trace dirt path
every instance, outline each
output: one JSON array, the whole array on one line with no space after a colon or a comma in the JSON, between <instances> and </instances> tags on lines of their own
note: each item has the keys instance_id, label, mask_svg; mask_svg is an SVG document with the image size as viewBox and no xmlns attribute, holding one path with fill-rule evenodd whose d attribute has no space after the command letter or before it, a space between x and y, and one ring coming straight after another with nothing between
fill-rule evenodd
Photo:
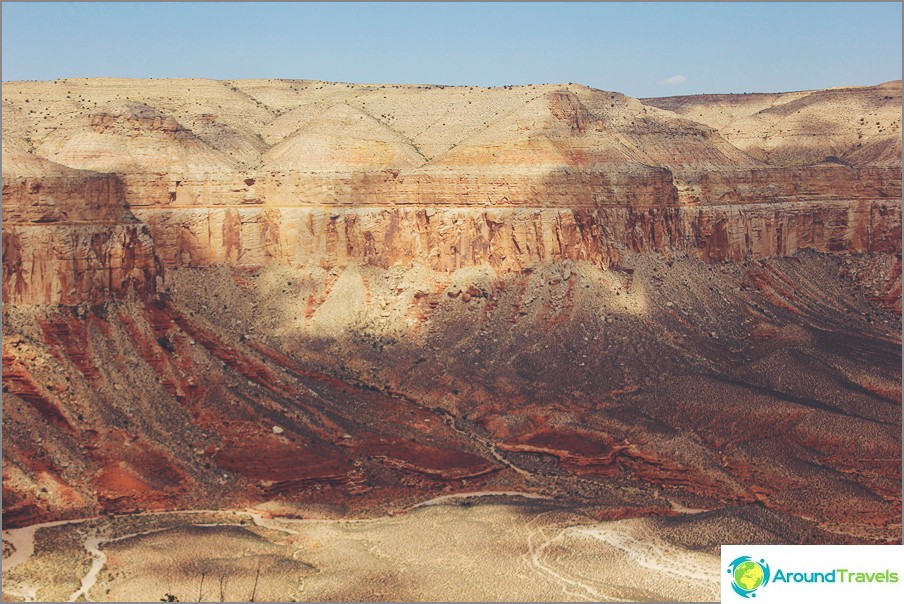
<instances>
[{"instance_id":1,"label":"dirt path","mask_svg":"<svg viewBox=\"0 0 904 604\"><path fill-rule=\"evenodd\" d=\"M43 523L15 529L10 529L2 531L2 539L11 545L15 549L11 555L3 559L2 569L4 574L27 562L34 554L35 537L37 530L50 527L81 523L88 519L78 519ZM19 586L10 586L4 585L4 591L9 594L20 597L27 601L35 601L37 597L38 586L23 584Z\"/></svg>"},{"instance_id":2,"label":"dirt path","mask_svg":"<svg viewBox=\"0 0 904 604\"><path fill-rule=\"evenodd\" d=\"M55 521L36 524L20 528L4 530L1 538L15 548L11 555L3 559L2 571L4 575L15 568L27 563L34 554L35 536L38 530L47 528L84 523L101 517L90 517L78 519ZM95 533L88 535L83 543L85 548L92 558L92 565L87 574L81 579L81 587L71 595L69 601L75 601L81 596L87 600L91 589L95 584L100 572L106 563L106 554L102 551L101 546L111 542L161 531L167 528L163 528L129 534L114 538L104 538ZM27 601L36 601L39 586L28 584L13 586L4 581L3 592L23 598ZM222 510L194 510L184 511L176 510L164 512L145 512L137 514L116 516L110 518L116 518L140 516L158 516L178 514L224 513ZM237 511L232 513L249 515L253 518L255 514L242 511ZM223 522L217 525L231 524Z\"/></svg>"},{"instance_id":3,"label":"dirt path","mask_svg":"<svg viewBox=\"0 0 904 604\"><path fill-rule=\"evenodd\" d=\"M3 572L8 571L26 562L33 555L34 549L34 537L37 530L42 525L33 525L25 528L6 530L3 531L3 541L11 544L14 550L10 556L3 559Z\"/></svg>"},{"instance_id":4,"label":"dirt path","mask_svg":"<svg viewBox=\"0 0 904 604\"><path fill-rule=\"evenodd\" d=\"M3 559L3 572L6 572L28 561L34 553L34 541L36 532L38 529L84 522L91 519L76 519L74 520L65 520L42 523L20 528L3 530L2 533L2 540L7 542L13 546L14 551L10 556Z\"/></svg>"},{"instance_id":5,"label":"dirt path","mask_svg":"<svg viewBox=\"0 0 904 604\"><path fill-rule=\"evenodd\" d=\"M82 578L80 589L76 591L70 596L69 601L74 603L81 595L86 601L90 600L89 595L91 588L95 585L98 575L106 563L107 557L105 553L100 550L101 539L95 535L85 538L84 547L92 557L92 565L85 577Z\"/></svg>"},{"instance_id":6,"label":"dirt path","mask_svg":"<svg viewBox=\"0 0 904 604\"><path fill-rule=\"evenodd\" d=\"M301 534L299 532L285 527L285 526L280 525L278 521L272 518L265 518L262 514L254 512L243 512L248 514L252 519L255 525L260 527L295 535Z\"/></svg>"},{"instance_id":7,"label":"dirt path","mask_svg":"<svg viewBox=\"0 0 904 604\"><path fill-rule=\"evenodd\" d=\"M520 475L533 478L534 474L526 470L515 464L497 451L496 443L492 441L461 429L456 424L454 415L442 409L428 409L441 414L444 422L455 431L484 448L499 462L511 469Z\"/></svg>"},{"instance_id":8,"label":"dirt path","mask_svg":"<svg viewBox=\"0 0 904 604\"><path fill-rule=\"evenodd\" d=\"M69 596L69 601L74 602L81 597L90 601L90 592L96 583L107 561L107 557L103 550L103 546L122 540L168 530L169 526L113 537L105 537L96 532L88 535L84 542L84 548L92 556L92 565L81 581L81 587ZM38 530L46 528L84 523L101 517L86 518L42 523L15 529L4 530L1 538L15 548L11 555L3 559L3 574L29 561L34 554L35 536ZM292 522L344 523L349 521L339 519L272 519L252 510L175 510L162 512L146 512L135 514L113 516L109 518L120 518L148 516L219 514L227 513L250 518L256 526L293 535L300 533L283 525L283 521ZM27 601L35 601L40 586L25 584L17 586L4 582L4 593L20 597ZM239 522L222 521L224 522L204 523L200 526L242 526Z\"/></svg>"}]
</instances>

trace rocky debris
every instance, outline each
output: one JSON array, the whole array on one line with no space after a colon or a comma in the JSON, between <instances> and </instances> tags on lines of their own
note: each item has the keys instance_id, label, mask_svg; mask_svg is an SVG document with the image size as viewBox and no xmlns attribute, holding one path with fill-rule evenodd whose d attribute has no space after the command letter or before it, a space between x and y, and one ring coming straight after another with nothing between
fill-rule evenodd
<instances>
[{"instance_id":1,"label":"rocky debris","mask_svg":"<svg viewBox=\"0 0 904 604\"><path fill-rule=\"evenodd\" d=\"M32 438L46 448L59 429L17 378L26 367L31 384L42 384L54 370L40 366L36 359L53 358L82 389L77 407L58 387L35 390L67 417L89 447L83 460L52 449L53 467L82 489L82 505L122 511L186 505L201 493L208 504L231 497L353 503L356 510L380 509L397 498L421 498L448 488L527 488L553 484L561 502L596 501L603 489L613 501L627 501L650 488L704 499L708 507L758 499L794 514L817 504L789 497L798 482L831 489L835 479L794 465L771 470L799 437L818 447L856 448L862 423L890 421L888 406L870 397L895 398L895 347L878 345L899 324L868 323L862 314L870 304L840 276L834 257L812 253L789 258L715 267L689 257L666 262L654 256L632 256L633 275L573 261L571 280L550 287L563 265L538 266L526 274L479 277L466 268L452 276L460 297L472 287L487 293L479 313L465 319L452 299L434 308L422 305L431 327L391 337L392 322L372 333L379 348L345 334L327 346L302 326L280 338L278 313L293 307L297 291L271 295L269 285L285 282L282 273L176 271L172 276L173 301L142 306L117 301L99 314L85 308L31 327L23 306L9 309L4 328L22 334L9 339L4 370L7 456L20 464ZM808 332L838 318L837 310L825 310L827 296L857 311L845 316L849 326L873 335L860 354L869 355L869 371ZM353 268L376 299L406 291L442 292L442 274L416 269L392 270ZM792 433L741 420L726 400L779 408L784 427L809 419ZM124 466L109 466L140 446L145 433L163 434L161 459L148 466L137 457ZM894 495L892 471L880 463L859 469L867 487ZM871 433L875 456L894 458L899 444L884 427ZM23 518L53 518L73 504L37 502ZM827 522L867 501L845 495L838 513L822 506L818 514ZM553 291L586 282L591 288L574 287L571 302L547 310ZM894 510L872 502L856 522L873 522ZM151 382L142 397L125 397L111 383L133 384ZM769 280L727 297L751 271L769 276ZM649 296L643 313L632 315L622 303L641 292ZM844 433L821 426L844 412L872 419L847 418ZM744 443L766 440L782 454L762 450L751 460ZM139 351L123 365L102 341ZM824 370L803 373L792 358L819 359ZM505 320L521 307L533 318L513 326ZM863 388L839 389L839 369ZM324 288L329 283L296 271L297 280ZM124 426L130 436L103 436L113 424ZM506 460L528 473L524 476L494 457L488 443ZM6 488L29 494L27 482L11 480ZM99 366L113 383L90 377ZM663 288L651 288L652 275L663 275ZM170 353L157 341L165 336L176 352ZM361 312L381 314L381 303ZM503 396L491 390L496 383L507 389ZM795 389L802 375L814 380ZM824 401L809 407L806 396Z\"/></svg>"}]
</instances>

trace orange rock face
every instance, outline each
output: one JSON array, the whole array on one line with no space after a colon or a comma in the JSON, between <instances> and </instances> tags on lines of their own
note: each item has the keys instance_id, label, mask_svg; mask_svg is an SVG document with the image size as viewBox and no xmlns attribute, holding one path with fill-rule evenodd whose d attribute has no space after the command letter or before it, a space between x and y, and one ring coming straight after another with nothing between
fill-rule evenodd
<instances>
[{"instance_id":1,"label":"orange rock face","mask_svg":"<svg viewBox=\"0 0 904 604\"><path fill-rule=\"evenodd\" d=\"M139 223L126 207L122 185L118 176L72 169L21 151L8 151L3 148L3 302L9 304L93 304L134 293L141 297L153 295L159 270L148 226Z\"/></svg>"},{"instance_id":2,"label":"orange rock face","mask_svg":"<svg viewBox=\"0 0 904 604\"><path fill-rule=\"evenodd\" d=\"M273 262L302 265L426 263L443 271L487 263L500 270L518 270L537 262L583 258L605 267L617 264L624 250L691 253L711 262L792 254L799 249L860 252L896 251L900 232L901 161L858 161L864 147L900 143L900 124L892 120L879 131L863 127L849 150L833 147L837 160L801 166L746 154L731 144L730 127L748 112L795 103L815 112L826 93L762 99L712 99L698 123L656 107L672 108L691 118L708 99L657 100L646 105L620 95L579 87L528 87L512 90L435 89L420 92L421 113L394 104L418 95L409 89L368 87L337 90L328 102L320 96L321 84L273 81L268 93L275 105L246 108L227 87L200 81L208 105L216 102L220 112L193 109L193 95L163 96L171 83L82 80L47 84L10 83L7 104L16 111L23 95L58 108L60 89L77 87L81 104L67 107L62 127L50 130L30 115L4 133L4 227L9 243L4 259L4 301L67 304L126 290L154 291L154 252L165 266L200 267L221 263L259 267ZM874 103L883 116L900 101L900 89L890 85L828 94L835 101ZM799 144L770 130L769 148ZM423 122L434 111L447 116L446 121ZM75 222L107 227L70 229Z\"/></svg>"},{"instance_id":3,"label":"orange rock face","mask_svg":"<svg viewBox=\"0 0 904 604\"><path fill-rule=\"evenodd\" d=\"M552 495L565 505L603 507L603 516L671 512L674 503L709 508L753 502L815 521L841 541L900 541L900 520L901 83L815 92L638 100L577 85L496 88L343 85L312 81L63 80L4 84L3 142L4 521L15 523L109 511L241 505L272 499L332 505L349 514L402 509L429 496L468 490L520 490Z\"/></svg>"}]
</instances>

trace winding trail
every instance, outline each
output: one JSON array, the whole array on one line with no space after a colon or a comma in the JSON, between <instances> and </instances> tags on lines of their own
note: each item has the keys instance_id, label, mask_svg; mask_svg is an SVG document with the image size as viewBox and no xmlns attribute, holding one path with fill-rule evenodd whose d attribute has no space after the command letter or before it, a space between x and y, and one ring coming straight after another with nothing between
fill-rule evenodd
<instances>
[{"instance_id":1,"label":"winding trail","mask_svg":"<svg viewBox=\"0 0 904 604\"><path fill-rule=\"evenodd\" d=\"M490 440L461 429L457 426L454 415L440 408L431 408L421 407L438 413L442 416L444 422L452 429L473 442L477 443L489 451L492 456L499 462L523 476L535 478L534 474L526 470L515 464L497 451L496 443Z\"/></svg>"},{"instance_id":2,"label":"winding trail","mask_svg":"<svg viewBox=\"0 0 904 604\"><path fill-rule=\"evenodd\" d=\"M2 539L13 546L14 551L10 556L3 559L3 572L10 570L28 561L34 553L34 544L35 534L38 529L80 523L91 519L90 517L85 519L63 520L36 524L25 527L14 529L4 529L2 532Z\"/></svg>"},{"instance_id":3,"label":"winding trail","mask_svg":"<svg viewBox=\"0 0 904 604\"><path fill-rule=\"evenodd\" d=\"M34 538L36 530L42 525L32 525L21 529L3 530L3 540L12 545L14 549L11 555L3 560L3 571L10 570L26 562L34 554Z\"/></svg>"},{"instance_id":4,"label":"winding trail","mask_svg":"<svg viewBox=\"0 0 904 604\"><path fill-rule=\"evenodd\" d=\"M711 555L686 551L655 539L647 539L630 527L615 523L565 526L553 519L546 523L547 511L533 517L527 524L527 550L520 556L523 563L537 574L550 580L560 588L562 597L590 601L618 601L617 594L609 594L604 585L590 578L569 572L556 562L550 551L569 537L578 536L596 540L627 555L630 564L692 582L718 583L717 564L712 564ZM255 526L283 533L289 536L287 544L296 545L294 537L302 533L286 525L370 523L394 517L363 519L277 518L251 508L243 510L198 510L157 512L56 521L3 531L3 539L16 549L3 561L3 575L29 561L35 555L35 536L39 529L68 525L75 525L102 518L106 520L142 516L194 515L211 514L227 517L210 523L194 523L200 526L245 526L237 519L250 518ZM80 587L69 596L69 601L88 600L107 562L104 546L118 541L168 530L173 526L164 526L117 536L106 534L108 526L87 531L83 545L92 558L91 566L80 582ZM438 496L411 506L407 511L443 504L459 499L499 496L520 497L528 499L550 500L548 496L516 491L475 491ZM25 582L17 585L5 581L4 592L34 602L41 586ZM291 556L295 560L304 549L296 549Z\"/></svg>"},{"instance_id":5,"label":"winding trail","mask_svg":"<svg viewBox=\"0 0 904 604\"><path fill-rule=\"evenodd\" d=\"M4 574L19 566L28 562L34 554L35 537L37 530L53 527L80 524L103 518L122 518L148 516L160 516L182 514L217 514L230 513L250 516L260 526L265 526L267 522L258 514L246 511L218 510L174 510L159 512L151 512L103 517L99 516L77 519L46 522L15 529L7 529L2 532L2 539L14 547L13 554L3 559L2 570ZM96 583L100 573L107 561L107 556L101 549L102 545L130 538L167 530L171 527L164 527L108 538L100 537L97 532L87 536L83 545L92 558L92 564L89 570L81 580L81 587L69 596L69 601L74 602L81 596L88 600L90 591ZM26 583L18 588L4 585L4 592L21 597L27 601L36 601L38 587ZM212 524L216 526L227 526L235 523L223 522ZM270 528L287 532L294 532L274 525Z\"/></svg>"},{"instance_id":6,"label":"winding trail","mask_svg":"<svg viewBox=\"0 0 904 604\"><path fill-rule=\"evenodd\" d=\"M274 519L265 517L261 514L256 512L246 511L245 513L251 517L255 525L260 527L295 535L301 534L299 532L282 526Z\"/></svg>"},{"instance_id":7,"label":"winding trail","mask_svg":"<svg viewBox=\"0 0 904 604\"><path fill-rule=\"evenodd\" d=\"M293 522L346 523L354 520L334 519L273 519L253 510L172 510L157 512L146 512L102 517L98 516L85 518L41 523L20 528L3 530L2 539L12 545L14 550L11 555L3 559L2 569L4 574L19 566L28 562L34 554L35 536L38 530L57 526L82 524L92 520L174 515L231 514L250 518L256 526L297 536L299 531L288 528L281 523ZM173 527L162 527L113 537L105 537L96 532L88 535L83 543L84 548L92 557L91 567L82 579L80 588L69 596L69 602L75 602L81 597L90 601L90 592L96 583L107 561L107 557L101 548L105 545L130 538L166 531ZM21 597L27 601L36 601L39 587L30 584L26 584L16 587L6 584L3 589L8 594ZM222 521L224 522L202 523L197 526L244 526L237 522ZM300 550L293 553L294 557ZM364 522L372 519L363 519Z\"/></svg>"},{"instance_id":8,"label":"winding trail","mask_svg":"<svg viewBox=\"0 0 904 604\"><path fill-rule=\"evenodd\" d=\"M84 522L90 519L76 519L47 522L14 529L6 529L2 531L2 539L11 545L15 549L11 555L3 559L1 570L5 573L27 562L34 554L35 536L38 529L53 527ZM5 592L22 598L26 601L36 601L38 587L28 584L24 584L18 587L4 587Z\"/></svg>"},{"instance_id":9,"label":"winding trail","mask_svg":"<svg viewBox=\"0 0 904 604\"><path fill-rule=\"evenodd\" d=\"M91 567L86 575L81 579L81 587L69 597L69 602L76 602L81 595L85 600L89 600L89 594L91 589L95 584L100 572L106 563L107 557L105 553L99 549L101 542L100 538L95 535L86 538L84 545L85 549L91 554L93 558Z\"/></svg>"},{"instance_id":10,"label":"winding trail","mask_svg":"<svg viewBox=\"0 0 904 604\"><path fill-rule=\"evenodd\" d=\"M548 550L569 537L577 536L588 537L601 542L607 547L623 552L631 565L691 582L717 585L719 581L718 562L717 556L685 550L660 541L652 536L635 535L633 527L620 524L616 522L599 525L573 525L565 527L543 526L537 529L529 528L527 543L529 552L521 557L533 570L550 578L558 584L565 596L594 601L621 601L626 595L617 591L608 593L603 583L567 571L550 559ZM531 524L538 521L539 517L532 520Z\"/></svg>"}]
</instances>

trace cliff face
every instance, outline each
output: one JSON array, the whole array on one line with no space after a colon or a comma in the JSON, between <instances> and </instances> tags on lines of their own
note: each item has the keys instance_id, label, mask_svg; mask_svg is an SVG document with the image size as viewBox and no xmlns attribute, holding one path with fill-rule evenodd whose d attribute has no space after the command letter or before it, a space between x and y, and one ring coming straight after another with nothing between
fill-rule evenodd
<instances>
[{"instance_id":1,"label":"cliff face","mask_svg":"<svg viewBox=\"0 0 904 604\"><path fill-rule=\"evenodd\" d=\"M604 507L603 514L672 513L672 502L704 508L757 501L784 513L812 517L843 541L900 540L900 416L893 411L900 398L901 194L900 133L900 85L803 93L646 100L574 85L493 88L346 85L312 81L63 80L3 85L4 521L19 523L104 511L245 505L271 499L341 505L350 513L403 508L431 494L477 489L543 491L575 505Z\"/></svg>"},{"instance_id":2,"label":"cliff face","mask_svg":"<svg viewBox=\"0 0 904 604\"><path fill-rule=\"evenodd\" d=\"M519 271L534 264L567 260L587 260L602 267L617 265L625 252L651 252L690 254L708 261L736 261L790 255L801 249L834 252L869 253L896 252L900 238L900 205L887 201L828 201L688 207L518 208L420 208L416 207L319 209L255 207L143 209L134 212L150 228L161 262L168 267L202 267L220 263L251 267L279 263L328 267L360 264L384 267L422 263L441 271L487 265L498 271Z\"/></svg>"},{"instance_id":3,"label":"cliff face","mask_svg":"<svg viewBox=\"0 0 904 604\"><path fill-rule=\"evenodd\" d=\"M158 262L147 225L139 223L126 207L123 188L119 179L114 175L72 169L21 151L4 149L2 189L3 199L3 298L4 304L95 304L133 294L145 299L154 295L157 286Z\"/></svg>"},{"instance_id":4,"label":"cliff face","mask_svg":"<svg viewBox=\"0 0 904 604\"><path fill-rule=\"evenodd\" d=\"M146 225L135 224L89 225L72 225L61 224L49 226L11 225L4 230L3 239L4 272L3 277L4 304L96 304L134 294L142 298L151 298L156 291L158 268L150 233Z\"/></svg>"},{"instance_id":5,"label":"cliff face","mask_svg":"<svg viewBox=\"0 0 904 604\"><path fill-rule=\"evenodd\" d=\"M830 252L896 252L900 227L901 163L868 161L865 149L900 144L900 124L892 119L878 127L857 126L858 138L851 138L846 120L863 107L869 120L900 107L900 86L779 95L649 100L647 105L623 96L576 86L534 86L509 89L351 86L297 81L256 82L68 80L51 83L9 83L4 106L19 119L4 130L4 225L9 253L4 255L4 301L73 304L83 296L97 302L109 291L154 291L155 272L148 233L164 266L263 265L272 262L304 265L426 263L442 271L488 263L495 269L520 270L532 263L585 258L605 267L617 263L624 252L690 253L708 261L786 256L804 248ZM737 142L744 119L760 124L772 114L812 114L842 103L845 112L832 114L840 134L831 140L839 160L807 165L774 158ZM806 120L798 116L793 135L770 129L767 147L797 149Z\"/></svg>"}]
</instances>

